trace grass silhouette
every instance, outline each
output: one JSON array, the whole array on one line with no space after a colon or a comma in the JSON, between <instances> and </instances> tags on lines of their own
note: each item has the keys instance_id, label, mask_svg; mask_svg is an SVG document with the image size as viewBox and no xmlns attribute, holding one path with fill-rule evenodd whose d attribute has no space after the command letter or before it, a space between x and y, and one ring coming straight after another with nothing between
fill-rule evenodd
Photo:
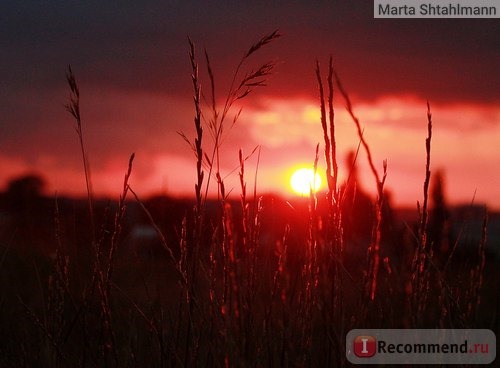
<instances>
[{"instance_id":1,"label":"grass silhouette","mask_svg":"<svg viewBox=\"0 0 500 368\"><path fill-rule=\"evenodd\" d=\"M87 194L87 210L73 213L79 220L71 228L71 206L59 199L45 203L41 213L53 210L53 258L32 254L33 267L22 266L22 254L3 246L2 267L2 284L7 285L6 274L23 276L2 293L4 335L0 341L0 365L12 366L198 366L346 366L345 335L351 328L464 328L485 325L478 318L486 265L485 249L487 220L483 224L481 242L460 258L458 240L442 262L437 253L429 230L432 120L430 104L427 108L428 137L425 142L426 162L422 207L418 207L419 220L415 229L408 227L396 235L385 230L394 225L388 216L384 186L388 163L378 171L352 103L330 58L325 90L319 62L316 68L328 190L325 197L312 192L308 198L290 204L273 197L257 195L257 171L253 178L253 195L248 195L246 159L261 152L257 146L248 157L240 150L236 156L239 162L240 200L232 200L225 188L220 159L224 154L224 135L232 126L236 129L241 110L234 111L235 105L256 89L264 86L274 67L271 61L244 72L249 60L281 36L275 31L263 37L247 49L234 71L228 93L220 107L209 54L205 51L202 64L208 76L208 95L203 95L195 43L189 40L189 60L191 65L194 111L194 138L180 133L194 153L196 177L194 199L173 210L162 209L159 201L143 201L129 183L134 156L130 157L118 203L97 203L94 199L79 107L80 91L71 67L66 75L71 94L67 108L75 120L83 162ZM359 147L365 152L377 189L377 198L365 209L370 220L363 224L371 235L360 239L363 246L357 251L348 221L360 195L351 195L355 180L350 176L345 183L339 183L335 130L334 90L339 90L358 133ZM125 244L132 227L127 218L131 208L155 231L160 246L154 255L146 258L136 257ZM208 199L211 185L217 186L217 200ZM318 144L313 165L316 171L320 152Z\"/></svg>"}]
</instances>

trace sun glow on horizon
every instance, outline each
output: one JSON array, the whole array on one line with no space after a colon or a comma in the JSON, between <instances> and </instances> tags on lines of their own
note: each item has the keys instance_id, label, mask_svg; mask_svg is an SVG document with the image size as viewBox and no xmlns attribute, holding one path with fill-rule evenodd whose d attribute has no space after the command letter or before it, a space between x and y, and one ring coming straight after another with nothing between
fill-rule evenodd
<instances>
[{"instance_id":1,"label":"sun glow on horizon","mask_svg":"<svg viewBox=\"0 0 500 368\"><path fill-rule=\"evenodd\" d=\"M310 168L300 168L294 171L290 179L290 185L294 192L299 195L304 196L309 195L311 190L316 193L321 187L321 178L319 174Z\"/></svg>"}]
</instances>

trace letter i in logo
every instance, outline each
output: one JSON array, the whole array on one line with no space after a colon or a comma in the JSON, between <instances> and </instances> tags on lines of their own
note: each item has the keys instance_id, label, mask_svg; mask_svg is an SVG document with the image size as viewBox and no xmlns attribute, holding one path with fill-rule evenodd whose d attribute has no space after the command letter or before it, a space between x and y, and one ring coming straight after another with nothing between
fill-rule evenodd
<instances>
[{"instance_id":1,"label":"letter i in logo","mask_svg":"<svg viewBox=\"0 0 500 368\"><path fill-rule=\"evenodd\" d=\"M358 357L366 358L374 356L376 352L376 339L372 336L357 336L354 340L354 354Z\"/></svg>"}]
</instances>

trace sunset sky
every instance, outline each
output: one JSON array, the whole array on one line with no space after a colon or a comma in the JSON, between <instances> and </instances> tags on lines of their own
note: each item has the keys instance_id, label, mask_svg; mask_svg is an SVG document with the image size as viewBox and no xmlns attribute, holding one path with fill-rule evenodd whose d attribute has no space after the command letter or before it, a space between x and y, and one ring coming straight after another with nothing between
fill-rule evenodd
<instances>
[{"instance_id":1,"label":"sunset sky","mask_svg":"<svg viewBox=\"0 0 500 368\"><path fill-rule=\"evenodd\" d=\"M47 194L82 195L86 190L74 121L64 108L69 93L64 76L70 63L80 86L83 125L95 194L118 196L130 153L137 153L131 182L136 192L144 196L156 193L185 196L194 193L195 155L177 132L181 131L194 139L192 92L187 36L195 42L202 66L204 48L210 55L221 103L229 87L231 76L245 50L262 36L278 29L283 36L254 55L244 71L271 60L277 65L266 86L255 91L243 102L241 118L225 137L222 173L226 178L228 187L238 194L238 149L248 156L258 144L261 148L258 176L258 191L291 195L289 180L293 170L302 165L312 166L316 143L323 145L318 106L318 89L314 71L317 58L325 71L330 54L352 101L380 171L385 158L388 162L387 186L396 204L413 206L421 199L425 167L426 101L430 101L433 117L432 171L443 171L449 200L456 204L474 201L500 210L500 23L498 19L373 19L373 1L261 2L132 1L113 2L91 1L5 1L0 7L0 189L4 189L11 178L30 173L40 173L47 181ZM337 92L335 105L341 180L345 178L344 156L358 145L355 128L345 112L343 99ZM374 193L373 179L368 173L364 152L359 161L363 188ZM247 160L247 181L252 184L257 161L256 154ZM207 81L204 66L202 83ZM324 160L320 160L320 170L324 170Z\"/></svg>"}]
</instances>

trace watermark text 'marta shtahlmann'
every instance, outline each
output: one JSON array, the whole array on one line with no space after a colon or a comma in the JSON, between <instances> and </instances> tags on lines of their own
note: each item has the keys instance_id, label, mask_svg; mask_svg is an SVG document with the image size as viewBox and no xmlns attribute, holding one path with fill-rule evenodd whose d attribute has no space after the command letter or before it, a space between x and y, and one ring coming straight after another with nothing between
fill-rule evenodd
<instances>
[{"instance_id":1,"label":"watermark text 'marta shtahlmann'","mask_svg":"<svg viewBox=\"0 0 500 368\"><path fill-rule=\"evenodd\" d=\"M495 18L500 16L498 6L487 4L489 6L465 3L464 1L460 2L433 2L397 1L379 1L375 0L374 9L374 16L380 18L403 17L414 18L437 17L464 18L487 17Z\"/></svg>"}]
</instances>

